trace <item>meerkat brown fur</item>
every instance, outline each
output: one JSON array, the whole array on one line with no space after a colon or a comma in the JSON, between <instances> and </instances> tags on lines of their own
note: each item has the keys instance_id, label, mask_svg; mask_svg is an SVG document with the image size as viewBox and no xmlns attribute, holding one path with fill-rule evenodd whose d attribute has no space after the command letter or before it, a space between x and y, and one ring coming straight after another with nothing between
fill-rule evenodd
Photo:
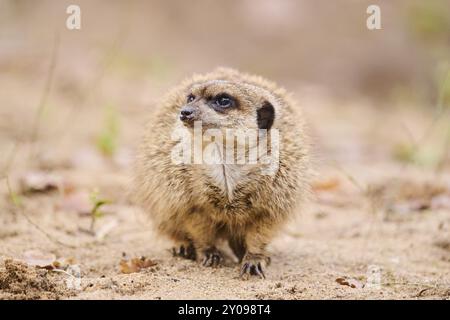
<instances>
[{"instance_id":1,"label":"meerkat brown fur","mask_svg":"<svg viewBox=\"0 0 450 320\"><path fill-rule=\"evenodd\" d=\"M223 256L216 246L219 240L226 240L241 263L241 276L258 275L265 278L264 271L270 260L265 248L279 229L293 214L297 205L303 201L308 193L308 142L302 114L288 94L273 83L259 77L220 67L207 75L195 75L174 89L163 99L159 110L148 124L138 152L134 181L134 195L151 217L160 232L175 241L177 247L172 250L175 255L200 261L206 266L218 266ZM227 129L241 130L262 129L268 135L277 129L279 135L277 168L269 174L262 171L264 164L212 163L174 163L172 155L174 148L181 142L173 137L173 133L178 132L190 139L194 136L194 121L202 121L202 130L213 129L223 131ZM274 148L268 147L268 153L275 152Z\"/></svg>"}]
</instances>

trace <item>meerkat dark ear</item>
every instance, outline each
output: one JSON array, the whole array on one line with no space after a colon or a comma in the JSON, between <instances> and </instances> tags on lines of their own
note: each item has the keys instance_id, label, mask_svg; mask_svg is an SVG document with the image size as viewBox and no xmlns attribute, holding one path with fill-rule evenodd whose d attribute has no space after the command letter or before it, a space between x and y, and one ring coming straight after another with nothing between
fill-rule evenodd
<instances>
[{"instance_id":1,"label":"meerkat dark ear","mask_svg":"<svg viewBox=\"0 0 450 320\"><path fill-rule=\"evenodd\" d=\"M265 101L262 106L262 107L257 110L257 120L258 128L261 129L265 129L269 130L273 124L275 116L275 111L273 106L270 102L266 101Z\"/></svg>"}]
</instances>

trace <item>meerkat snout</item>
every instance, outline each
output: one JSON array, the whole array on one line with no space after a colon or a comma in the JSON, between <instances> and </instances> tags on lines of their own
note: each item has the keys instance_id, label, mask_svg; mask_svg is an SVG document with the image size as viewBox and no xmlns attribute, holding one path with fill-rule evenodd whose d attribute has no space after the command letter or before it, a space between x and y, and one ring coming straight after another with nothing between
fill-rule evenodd
<instances>
[{"instance_id":1,"label":"meerkat snout","mask_svg":"<svg viewBox=\"0 0 450 320\"><path fill-rule=\"evenodd\" d=\"M194 107L190 106L185 106L181 109L180 114L180 120L184 122L191 122L195 120L195 111Z\"/></svg>"},{"instance_id":2,"label":"meerkat snout","mask_svg":"<svg viewBox=\"0 0 450 320\"><path fill-rule=\"evenodd\" d=\"M309 155L308 141L301 112L284 90L261 77L244 74L234 70L221 68L205 75L197 75L178 86L162 101L159 113L149 123L138 154L135 173L134 194L151 216L159 232L168 236L177 243L173 255L201 261L204 266L218 266L223 256L216 246L220 240L226 240L240 262L242 276L258 275L264 278L264 271L270 260L266 248L281 226L297 211L296 206L308 195ZM203 153L199 155L218 154L223 161L229 159L223 155L231 154L230 161L190 162L191 156L173 161L174 150L181 145L190 154L192 149ZM201 122L206 144L196 150L196 128L194 123ZM209 134L223 133L223 142L234 141L229 145L218 147L219 134L211 141ZM262 156L255 143L271 141ZM227 138L229 131L238 135L244 134L244 139ZM257 155L252 163L245 162L256 149ZM228 154L235 147L243 149L242 158L236 150ZM174 142L174 133L181 138ZM277 165L264 161L273 159Z\"/></svg>"}]
</instances>

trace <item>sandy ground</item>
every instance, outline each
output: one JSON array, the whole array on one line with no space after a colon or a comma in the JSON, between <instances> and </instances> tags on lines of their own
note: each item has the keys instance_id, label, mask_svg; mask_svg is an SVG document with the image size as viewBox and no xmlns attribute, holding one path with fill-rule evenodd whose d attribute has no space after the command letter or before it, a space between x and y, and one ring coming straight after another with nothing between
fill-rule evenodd
<instances>
[{"instance_id":1,"label":"sandy ground","mask_svg":"<svg viewBox=\"0 0 450 320\"><path fill-rule=\"evenodd\" d=\"M228 248L224 248L228 255L223 266L217 269L209 269L171 255L171 243L156 236L145 213L130 203L127 196L133 147L139 133L141 112L124 113L122 124L125 140L115 157L103 157L82 134L92 114L79 113L73 131L80 133L67 135L67 144L62 136L43 134L31 169L26 167L27 157L36 145L21 144L14 153L14 160L7 177L2 178L0 206L0 298L61 299L416 299L450 299L450 182L448 166L438 171L394 161L390 154L392 145L403 136L395 130L400 117L417 132L423 132L428 122L421 113L408 110L408 117L402 108L386 117L386 112L358 106L337 106L314 95L303 94L301 100L305 105L315 143L316 175L314 179L314 197L271 245L272 261L265 280L255 278L245 281L238 278L239 266L233 259ZM101 207L101 214L91 229L93 189L98 190L98 197L111 202ZM145 258L141 265L132 258ZM57 126L50 118L47 122Z\"/></svg>"}]
</instances>

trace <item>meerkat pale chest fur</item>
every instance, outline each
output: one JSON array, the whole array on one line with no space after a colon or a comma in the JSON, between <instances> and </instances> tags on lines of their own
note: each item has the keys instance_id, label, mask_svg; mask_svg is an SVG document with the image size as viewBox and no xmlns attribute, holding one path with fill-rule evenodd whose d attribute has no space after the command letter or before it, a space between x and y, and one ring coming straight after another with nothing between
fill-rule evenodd
<instances>
[{"instance_id":1,"label":"meerkat pale chest fur","mask_svg":"<svg viewBox=\"0 0 450 320\"><path fill-rule=\"evenodd\" d=\"M134 186L134 194L152 218L161 233L167 235L176 242L175 255L201 261L204 266L218 266L223 258L216 246L219 240L226 240L241 263L241 276L258 275L264 278L264 270L270 261L265 248L279 229L293 214L308 193L308 141L301 112L285 91L263 78L246 74L230 69L220 68L206 75L196 75L176 87L163 99L157 114L148 124L137 157Z\"/></svg>"}]
</instances>

